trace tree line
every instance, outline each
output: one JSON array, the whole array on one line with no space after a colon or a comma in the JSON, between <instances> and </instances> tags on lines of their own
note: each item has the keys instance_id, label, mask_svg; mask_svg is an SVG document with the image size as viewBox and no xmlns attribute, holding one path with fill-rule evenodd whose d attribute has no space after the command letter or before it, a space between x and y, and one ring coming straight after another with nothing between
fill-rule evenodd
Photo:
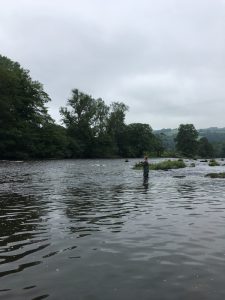
<instances>
[{"instance_id":1,"label":"tree line","mask_svg":"<svg viewBox=\"0 0 225 300\"><path fill-rule=\"evenodd\" d=\"M154 133L160 136L165 150L164 154L171 157L179 155L187 156L192 157L203 157L207 158L216 157L225 157L225 128L218 128L214 127L206 129L202 129L196 130L192 124L181 124L178 129L167 129L155 130ZM191 139L191 141L188 140Z\"/></svg>"},{"instance_id":2,"label":"tree line","mask_svg":"<svg viewBox=\"0 0 225 300\"><path fill-rule=\"evenodd\" d=\"M71 90L71 96L64 107L59 108L62 121L62 125L56 124L49 114L46 106L50 99L40 82L32 80L28 70L23 69L20 64L0 55L0 159L23 159L66 158L101 158L124 157L142 157L144 153L153 156L162 156L168 152L164 144L162 135L153 133L152 127L148 124L137 123L125 124L125 117L129 107L122 102L112 102L109 106L100 98L96 99L76 89ZM214 155L211 145L207 139L198 139L197 131L192 124L180 125L176 139L176 153L168 153L176 155L210 157Z\"/></svg>"}]
</instances>

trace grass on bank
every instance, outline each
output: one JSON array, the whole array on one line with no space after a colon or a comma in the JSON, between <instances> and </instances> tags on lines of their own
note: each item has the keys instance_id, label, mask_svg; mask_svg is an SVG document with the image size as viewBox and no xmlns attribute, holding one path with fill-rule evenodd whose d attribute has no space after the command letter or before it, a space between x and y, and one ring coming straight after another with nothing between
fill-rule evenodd
<instances>
[{"instance_id":1,"label":"grass on bank","mask_svg":"<svg viewBox=\"0 0 225 300\"><path fill-rule=\"evenodd\" d=\"M151 164L149 164L149 169L152 170L167 170L172 169L185 168L186 166L183 160L181 159L177 160L168 160L157 163ZM143 167L143 162L138 162L140 163L136 163L134 167L135 170L141 170Z\"/></svg>"}]
</instances>

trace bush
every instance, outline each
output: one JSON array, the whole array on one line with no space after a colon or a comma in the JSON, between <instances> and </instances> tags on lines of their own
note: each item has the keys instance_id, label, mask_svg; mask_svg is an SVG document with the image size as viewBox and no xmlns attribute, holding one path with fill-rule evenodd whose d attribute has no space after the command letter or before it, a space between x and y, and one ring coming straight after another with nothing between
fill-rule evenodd
<instances>
[{"instance_id":1,"label":"bush","mask_svg":"<svg viewBox=\"0 0 225 300\"><path fill-rule=\"evenodd\" d=\"M152 170L162 170L175 169L187 167L186 166L184 162L185 161L178 159L180 160L168 160L153 164L149 164L149 169ZM134 169L142 169L143 165L143 162L140 162L135 164Z\"/></svg>"},{"instance_id":2,"label":"bush","mask_svg":"<svg viewBox=\"0 0 225 300\"><path fill-rule=\"evenodd\" d=\"M219 166L220 164L214 159L212 159L210 160L208 165L211 166Z\"/></svg>"}]
</instances>

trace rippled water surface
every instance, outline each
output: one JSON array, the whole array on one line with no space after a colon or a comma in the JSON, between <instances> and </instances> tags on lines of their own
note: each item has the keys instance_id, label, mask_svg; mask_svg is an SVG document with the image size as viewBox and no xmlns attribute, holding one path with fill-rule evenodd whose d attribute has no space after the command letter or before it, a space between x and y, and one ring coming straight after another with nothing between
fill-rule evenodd
<instances>
[{"instance_id":1,"label":"rippled water surface","mask_svg":"<svg viewBox=\"0 0 225 300\"><path fill-rule=\"evenodd\" d=\"M197 161L195 168L188 167L184 169L165 171L151 171L148 186L143 186L141 171L131 169L137 160L131 160L127 163L123 160L60 160L60 161L14 162L0 162L0 299L104 299L136 299L192 299L225 299L225 179L212 179L204 177L205 173L225 171L225 166L210 167L204 162ZM188 166L192 161L187 161Z\"/></svg>"}]
</instances>

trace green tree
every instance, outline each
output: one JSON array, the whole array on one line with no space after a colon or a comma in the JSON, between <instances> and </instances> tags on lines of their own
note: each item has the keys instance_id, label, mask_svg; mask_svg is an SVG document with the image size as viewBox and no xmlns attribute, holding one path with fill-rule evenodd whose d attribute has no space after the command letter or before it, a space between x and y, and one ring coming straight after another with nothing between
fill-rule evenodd
<instances>
[{"instance_id":1,"label":"green tree","mask_svg":"<svg viewBox=\"0 0 225 300\"><path fill-rule=\"evenodd\" d=\"M129 109L127 105L126 105L122 102L114 102L110 105L109 118L108 116L107 127L107 132L111 141L112 148L113 152L115 155L124 156L124 137L126 128L125 121L125 114L128 109Z\"/></svg>"},{"instance_id":2,"label":"green tree","mask_svg":"<svg viewBox=\"0 0 225 300\"><path fill-rule=\"evenodd\" d=\"M66 127L70 141L69 148L72 153L72 157L104 157L104 155L109 156L109 147L110 140L107 133L108 127L109 107L105 105L104 101L100 98L96 100L89 95L82 93L77 89L73 89L71 98L68 100L67 105L69 107L62 107L60 111L62 118L62 120Z\"/></svg>"},{"instance_id":3,"label":"green tree","mask_svg":"<svg viewBox=\"0 0 225 300\"><path fill-rule=\"evenodd\" d=\"M62 126L56 124L48 123L43 126L43 127L39 129L39 133L37 141L34 150L33 148L34 157L45 158L69 158L72 156L71 152L69 148L69 137L67 137L66 129Z\"/></svg>"},{"instance_id":4,"label":"green tree","mask_svg":"<svg viewBox=\"0 0 225 300\"><path fill-rule=\"evenodd\" d=\"M148 124L136 123L132 123L126 126L126 134L124 140L124 144L126 148L125 156L130 157L142 157L145 153L154 151L154 147L155 137L153 133L152 129Z\"/></svg>"},{"instance_id":5,"label":"green tree","mask_svg":"<svg viewBox=\"0 0 225 300\"><path fill-rule=\"evenodd\" d=\"M193 124L181 124L178 129L178 131L177 135L175 139L176 145L176 150L180 152L183 155L188 157L192 157L197 154L198 144L197 140L198 136L198 132L195 128Z\"/></svg>"},{"instance_id":6,"label":"green tree","mask_svg":"<svg viewBox=\"0 0 225 300\"><path fill-rule=\"evenodd\" d=\"M163 134L156 134L158 135L154 135L153 144L154 151L158 157L162 156L163 152L164 152L165 148L163 144Z\"/></svg>"},{"instance_id":7,"label":"green tree","mask_svg":"<svg viewBox=\"0 0 225 300\"><path fill-rule=\"evenodd\" d=\"M24 70L18 63L12 61L6 57L0 55L0 142L0 152L1 158L24 158L33 157L37 141L41 138L40 134L41 130L45 125L53 122L48 113L45 105L50 99L48 95L44 92L42 84L37 81L33 81L30 76L28 70Z\"/></svg>"},{"instance_id":8,"label":"green tree","mask_svg":"<svg viewBox=\"0 0 225 300\"><path fill-rule=\"evenodd\" d=\"M221 146L221 150L220 153L221 151L220 156L223 158L225 158L225 142L224 143L223 142Z\"/></svg>"},{"instance_id":9,"label":"green tree","mask_svg":"<svg viewBox=\"0 0 225 300\"><path fill-rule=\"evenodd\" d=\"M94 134L92 130L92 126L94 122L95 110L94 99L90 96L83 93L76 89L72 90L72 95L67 102L67 106L70 108L64 107L60 108L60 113L62 117L62 120L65 125L67 129L68 134L71 139L70 142L70 148L73 157L83 157L88 156L89 152L91 152L91 145L93 144Z\"/></svg>"},{"instance_id":10,"label":"green tree","mask_svg":"<svg viewBox=\"0 0 225 300\"><path fill-rule=\"evenodd\" d=\"M213 157L214 153L213 146L211 145L206 137L202 137L198 142L198 155L204 158L208 158Z\"/></svg>"}]
</instances>

